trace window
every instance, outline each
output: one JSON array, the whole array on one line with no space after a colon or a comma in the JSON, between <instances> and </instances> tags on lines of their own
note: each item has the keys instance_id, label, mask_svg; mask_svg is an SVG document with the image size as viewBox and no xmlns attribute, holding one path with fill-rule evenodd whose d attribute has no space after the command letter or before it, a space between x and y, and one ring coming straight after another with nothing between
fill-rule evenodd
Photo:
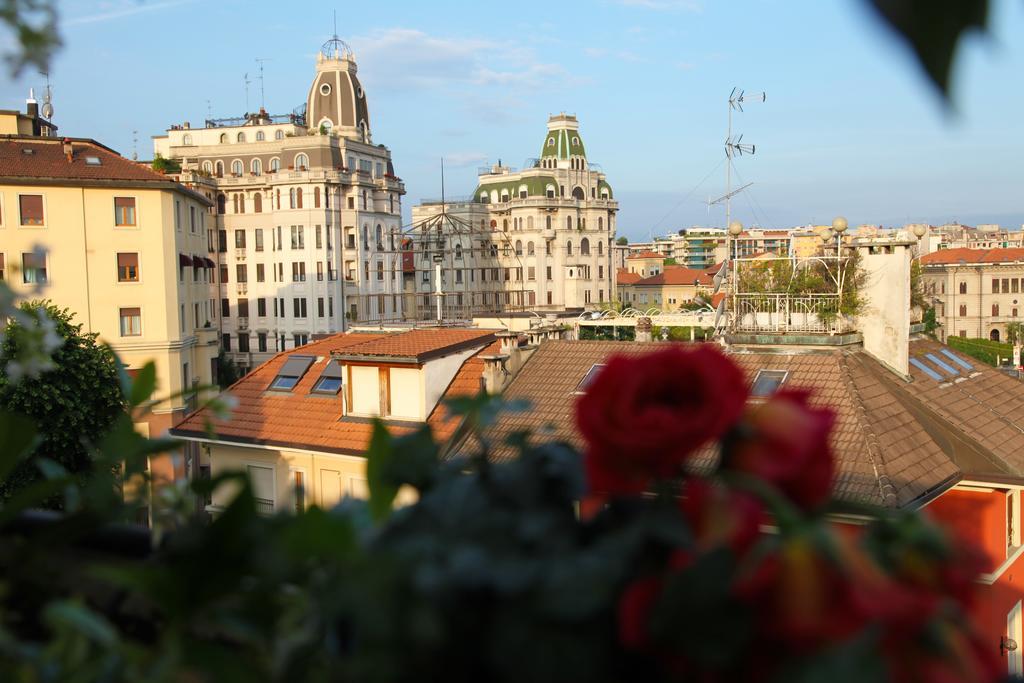
<instances>
[{"instance_id":1,"label":"window","mask_svg":"<svg viewBox=\"0 0 1024 683\"><path fill-rule=\"evenodd\" d=\"M239 160L235 160L232 162L231 169L232 175L239 177L243 175L243 163Z\"/></svg>"},{"instance_id":2,"label":"window","mask_svg":"<svg viewBox=\"0 0 1024 683\"><path fill-rule=\"evenodd\" d=\"M40 226L44 224L44 212L43 199L42 195L19 195L20 221L20 225L36 226Z\"/></svg>"},{"instance_id":3,"label":"window","mask_svg":"<svg viewBox=\"0 0 1024 683\"><path fill-rule=\"evenodd\" d=\"M337 394L340 390L342 386L342 377L341 368L336 360L330 360L311 390L315 393L332 394Z\"/></svg>"},{"instance_id":4,"label":"window","mask_svg":"<svg viewBox=\"0 0 1024 683\"><path fill-rule=\"evenodd\" d=\"M997 303L993 303L992 306L992 316L995 317L999 316L999 304Z\"/></svg>"},{"instance_id":5,"label":"window","mask_svg":"<svg viewBox=\"0 0 1024 683\"><path fill-rule=\"evenodd\" d=\"M22 271L24 284L43 284L48 282L46 264L46 254L38 252L22 253Z\"/></svg>"},{"instance_id":6,"label":"window","mask_svg":"<svg viewBox=\"0 0 1024 683\"><path fill-rule=\"evenodd\" d=\"M297 154L294 160L294 165L297 170L305 170L309 165L309 161L307 155L303 154Z\"/></svg>"},{"instance_id":7,"label":"window","mask_svg":"<svg viewBox=\"0 0 1024 683\"><path fill-rule=\"evenodd\" d=\"M315 360L313 356L291 356L282 367L278 374L272 382L269 388L275 390L290 390L295 387ZM296 342L296 346L300 345Z\"/></svg>"},{"instance_id":8,"label":"window","mask_svg":"<svg viewBox=\"0 0 1024 683\"><path fill-rule=\"evenodd\" d=\"M262 175L262 164L261 160L257 158L252 160L250 167L252 175L257 176Z\"/></svg>"},{"instance_id":9,"label":"window","mask_svg":"<svg viewBox=\"0 0 1024 683\"><path fill-rule=\"evenodd\" d=\"M249 342L250 337L248 333L238 332L238 352L248 353L250 349Z\"/></svg>"},{"instance_id":10,"label":"window","mask_svg":"<svg viewBox=\"0 0 1024 683\"><path fill-rule=\"evenodd\" d=\"M751 396L757 398L764 398L770 396L775 393L784 382L789 372L776 370L767 370L761 369L755 377L751 391Z\"/></svg>"},{"instance_id":11,"label":"window","mask_svg":"<svg viewBox=\"0 0 1024 683\"><path fill-rule=\"evenodd\" d=\"M570 256L573 255L573 245L571 240L570 240L566 242L566 254Z\"/></svg>"},{"instance_id":12,"label":"window","mask_svg":"<svg viewBox=\"0 0 1024 683\"><path fill-rule=\"evenodd\" d=\"M279 129L275 131L275 138L276 140L280 140L284 139L284 131Z\"/></svg>"},{"instance_id":13,"label":"window","mask_svg":"<svg viewBox=\"0 0 1024 683\"><path fill-rule=\"evenodd\" d=\"M317 281L323 281L323 262L317 261L316 266L317 264Z\"/></svg>"},{"instance_id":14,"label":"window","mask_svg":"<svg viewBox=\"0 0 1024 683\"><path fill-rule=\"evenodd\" d=\"M5 278L5 264L4 255L0 252L0 281L3 281Z\"/></svg>"},{"instance_id":15,"label":"window","mask_svg":"<svg viewBox=\"0 0 1024 683\"><path fill-rule=\"evenodd\" d=\"M383 262L379 261L376 264L377 280L382 281L384 278Z\"/></svg>"},{"instance_id":16,"label":"window","mask_svg":"<svg viewBox=\"0 0 1024 683\"><path fill-rule=\"evenodd\" d=\"M992 278L992 293L999 293L1000 289L1000 282L999 278Z\"/></svg>"},{"instance_id":17,"label":"window","mask_svg":"<svg viewBox=\"0 0 1024 683\"><path fill-rule=\"evenodd\" d=\"M263 230L261 229L255 229L255 251L260 252L264 251Z\"/></svg>"},{"instance_id":18,"label":"window","mask_svg":"<svg viewBox=\"0 0 1024 683\"><path fill-rule=\"evenodd\" d=\"M246 137L244 133L245 132L239 132L236 136L236 142L240 143L244 143L246 141Z\"/></svg>"},{"instance_id":19,"label":"window","mask_svg":"<svg viewBox=\"0 0 1024 683\"><path fill-rule=\"evenodd\" d=\"M117 261L117 273L119 282L139 282L139 276L138 253L117 253L116 257Z\"/></svg>"},{"instance_id":20,"label":"window","mask_svg":"<svg viewBox=\"0 0 1024 683\"><path fill-rule=\"evenodd\" d=\"M536 279L535 274L535 267L533 266L529 266L527 270L528 278L528 280L533 281Z\"/></svg>"},{"instance_id":21,"label":"window","mask_svg":"<svg viewBox=\"0 0 1024 683\"><path fill-rule=\"evenodd\" d=\"M225 298L221 298L221 308L222 318L226 318L230 317L230 304L229 299Z\"/></svg>"},{"instance_id":22,"label":"window","mask_svg":"<svg viewBox=\"0 0 1024 683\"><path fill-rule=\"evenodd\" d=\"M261 333L257 333L257 350L260 352L267 352L267 333L259 332Z\"/></svg>"},{"instance_id":23,"label":"window","mask_svg":"<svg viewBox=\"0 0 1024 683\"><path fill-rule=\"evenodd\" d=\"M221 264L219 269L220 271L220 284L225 284L229 282L228 275L228 266L225 264Z\"/></svg>"},{"instance_id":24,"label":"window","mask_svg":"<svg viewBox=\"0 0 1024 683\"><path fill-rule=\"evenodd\" d=\"M257 131L256 136L256 141L264 141L265 139L265 133L262 131Z\"/></svg>"},{"instance_id":25,"label":"window","mask_svg":"<svg viewBox=\"0 0 1024 683\"><path fill-rule=\"evenodd\" d=\"M293 313L295 318L307 318L307 300L302 297L293 298Z\"/></svg>"},{"instance_id":26,"label":"window","mask_svg":"<svg viewBox=\"0 0 1024 683\"><path fill-rule=\"evenodd\" d=\"M966 317L967 315L967 306L965 305L960 305L959 310L959 316L962 317Z\"/></svg>"},{"instance_id":27,"label":"window","mask_svg":"<svg viewBox=\"0 0 1024 683\"><path fill-rule=\"evenodd\" d=\"M243 250L246 246L246 237L244 229L237 229L234 231L235 243L235 247Z\"/></svg>"},{"instance_id":28,"label":"window","mask_svg":"<svg viewBox=\"0 0 1024 683\"><path fill-rule=\"evenodd\" d=\"M275 173L279 172L280 168L280 159L275 157L271 159L268 166L270 172Z\"/></svg>"},{"instance_id":29,"label":"window","mask_svg":"<svg viewBox=\"0 0 1024 683\"><path fill-rule=\"evenodd\" d=\"M581 255L588 256L590 255L590 246L588 238L582 238L580 245L580 251Z\"/></svg>"},{"instance_id":30,"label":"window","mask_svg":"<svg viewBox=\"0 0 1024 683\"><path fill-rule=\"evenodd\" d=\"M119 311L121 336L141 336L141 312L140 308L121 308Z\"/></svg>"},{"instance_id":31,"label":"window","mask_svg":"<svg viewBox=\"0 0 1024 683\"><path fill-rule=\"evenodd\" d=\"M320 195L320 189L317 185L314 189L314 208L320 208L320 204L321 200Z\"/></svg>"},{"instance_id":32,"label":"window","mask_svg":"<svg viewBox=\"0 0 1024 683\"><path fill-rule=\"evenodd\" d=\"M217 197L217 213L222 215L226 213L226 195L220 192Z\"/></svg>"},{"instance_id":33,"label":"window","mask_svg":"<svg viewBox=\"0 0 1024 683\"><path fill-rule=\"evenodd\" d=\"M959 293L962 294L967 294L967 284L966 282L962 282L960 283L959 284Z\"/></svg>"},{"instance_id":34,"label":"window","mask_svg":"<svg viewBox=\"0 0 1024 683\"><path fill-rule=\"evenodd\" d=\"M292 262L292 282L304 282L306 279L305 266L305 262Z\"/></svg>"},{"instance_id":35,"label":"window","mask_svg":"<svg viewBox=\"0 0 1024 683\"><path fill-rule=\"evenodd\" d=\"M136 226L136 202L134 197L114 197L115 223L116 226Z\"/></svg>"},{"instance_id":36,"label":"window","mask_svg":"<svg viewBox=\"0 0 1024 683\"><path fill-rule=\"evenodd\" d=\"M257 311L258 317L266 317L266 298L257 298Z\"/></svg>"},{"instance_id":37,"label":"window","mask_svg":"<svg viewBox=\"0 0 1024 683\"><path fill-rule=\"evenodd\" d=\"M552 277L552 267L547 265L546 270L546 279L551 281Z\"/></svg>"},{"instance_id":38,"label":"window","mask_svg":"<svg viewBox=\"0 0 1024 683\"><path fill-rule=\"evenodd\" d=\"M291 249L304 249L304 231L303 226L291 226Z\"/></svg>"}]
</instances>

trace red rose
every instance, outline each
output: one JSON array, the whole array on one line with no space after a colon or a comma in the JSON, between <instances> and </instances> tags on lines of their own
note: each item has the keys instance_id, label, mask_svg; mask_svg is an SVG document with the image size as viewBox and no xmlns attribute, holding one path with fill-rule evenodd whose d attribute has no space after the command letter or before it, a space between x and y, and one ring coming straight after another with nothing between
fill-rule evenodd
<instances>
[{"instance_id":1,"label":"red rose","mask_svg":"<svg viewBox=\"0 0 1024 683\"><path fill-rule=\"evenodd\" d=\"M651 645L649 622L652 609L663 588L664 582L662 576L649 576L634 581L626 587L618 602L618 622L620 643L627 649L641 651L649 649Z\"/></svg>"},{"instance_id":2,"label":"red rose","mask_svg":"<svg viewBox=\"0 0 1024 683\"><path fill-rule=\"evenodd\" d=\"M577 424L587 443L585 462L592 490L615 494L641 493L652 479L671 477L678 473L680 464L695 450L710 440L722 435L741 415L747 396L747 383L736 365L711 346L703 345L688 349L680 345L666 345L665 349L635 357L614 356L576 403Z\"/></svg>"},{"instance_id":3,"label":"red rose","mask_svg":"<svg viewBox=\"0 0 1024 683\"><path fill-rule=\"evenodd\" d=\"M702 552L717 547L726 546L732 549L738 556L744 554L759 537L761 524L766 521L765 509L759 499L748 493L724 487L706 479L695 477L687 480L680 507L687 521L697 549Z\"/></svg>"},{"instance_id":4,"label":"red rose","mask_svg":"<svg viewBox=\"0 0 1024 683\"><path fill-rule=\"evenodd\" d=\"M813 408L808 405L808 391L783 391L750 411L728 447L725 464L728 469L748 473L773 485L800 507L806 510L817 508L829 499L834 471L834 462L829 442L829 436L835 417L833 410Z\"/></svg>"}]
</instances>

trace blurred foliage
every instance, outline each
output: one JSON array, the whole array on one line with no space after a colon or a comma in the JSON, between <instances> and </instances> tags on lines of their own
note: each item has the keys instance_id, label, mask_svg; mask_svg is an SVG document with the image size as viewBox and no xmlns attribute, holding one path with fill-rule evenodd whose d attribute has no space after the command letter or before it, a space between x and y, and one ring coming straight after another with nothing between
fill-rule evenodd
<instances>
[{"instance_id":1,"label":"blurred foliage","mask_svg":"<svg viewBox=\"0 0 1024 683\"><path fill-rule=\"evenodd\" d=\"M57 15L56 0L0 0L0 20L13 35L12 47L5 47L5 57L12 77L18 77L26 67L31 65L43 73L48 72L52 57L62 44L57 28Z\"/></svg>"},{"instance_id":2,"label":"blurred foliage","mask_svg":"<svg viewBox=\"0 0 1024 683\"><path fill-rule=\"evenodd\" d=\"M242 374L234 360L226 355L223 349L220 349L216 360L217 374L216 380L218 385L221 389L225 389L232 385L240 379Z\"/></svg>"}]
</instances>

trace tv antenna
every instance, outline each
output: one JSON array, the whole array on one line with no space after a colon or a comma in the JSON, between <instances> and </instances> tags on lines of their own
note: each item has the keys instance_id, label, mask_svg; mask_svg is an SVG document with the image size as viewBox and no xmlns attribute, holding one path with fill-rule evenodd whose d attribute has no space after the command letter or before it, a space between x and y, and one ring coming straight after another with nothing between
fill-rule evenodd
<instances>
[{"instance_id":1,"label":"tv antenna","mask_svg":"<svg viewBox=\"0 0 1024 683\"><path fill-rule=\"evenodd\" d=\"M260 101L261 109L265 109L264 75L264 62L270 60L267 58L256 58L255 61L257 62L259 70L258 77L260 88Z\"/></svg>"},{"instance_id":2,"label":"tv antenna","mask_svg":"<svg viewBox=\"0 0 1024 683\"><path fill-rule=\"evenodd\" d=\"M750 182L724 195L713 200L709 197L706 203L708 211L708 216L710 213L710 207L713 205L717 205L730 199L752 185L754 182Z\"/></svg>"},{"instance_id":3,"label":"tv antenna","mask_svg":"<svg viewBox=\"0 0 1024 683\"><path fill-rule=\"evenodd\" d=\"M133 148L132 161L138 161L137 143L138 143L138 130L133 130Z\"/></svg>"},{"instance_id":4,"label":"tv antenna","mask_svg":"<svg viewBox=\"0 0 1024 683\"><path fill-rule=\"evenodd\" d=\"M731 187L732 158L746 154L753 155L756 150L755 144L742 143L743 135L734 138L732 131L732 115L734 110L743 113L743 105L747 102L766 102L766 95L764 91L751 94L747 94L745 90L734 87L728 99L728 126L727 137L725 141L726 165L726 193L720 198L708 204L724 201L726 208L726 229L731 223L731 198L750 185L749 183L734 192Z\"/></svg>"},{"instance_id":5,"label":"tv antenna","mask_svg":"<svg viewBox=\"0 0 1024 683\"><path fill-rule=\"evenodd\" d=\"M52 102L52 95L48 72L41 72L44 76L46 80L46 85L43 99L43 103L40 110L43 118L47 120L52 120L54 109Z\"/></svg>"}]
</instances>

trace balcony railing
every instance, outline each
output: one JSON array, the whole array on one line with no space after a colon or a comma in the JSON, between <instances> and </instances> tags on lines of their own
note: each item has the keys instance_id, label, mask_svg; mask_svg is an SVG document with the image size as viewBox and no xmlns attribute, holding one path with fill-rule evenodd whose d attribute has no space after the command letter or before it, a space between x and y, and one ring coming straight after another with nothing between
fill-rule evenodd
<instances>
[{"instance_id":1,"label":"balcony railing","mask_svg":"<svg viewBox=\"0 0 1024 683\"><path fill-rule=\"evenodd\" d=\"M245 260L246 256L246 250L243 248L236 248L235 253L236 260Z\"/></svg>"},{"instance_id":2,"label":"balcony railing","mask_svg":"<svg viewBox=\"0 0 1024 683\"><path fill-rule=\"evenodd\" d=\"M247 330L249 327L249 318L245 316L239 316L237 319L237 326L239 330Z\"/></svg>"},{"instance_id":3,"label":"balcony railing","mask_svg":"<svg viewBox=\"0 0 1024 683\"><path fill-rule=\"evenodd\" d=\"M247 283L237 283L236 288L239 295L247 294Z\"/></svg>"},{"instance_id":4,"label":"balcony railing","mask_svg":"<svg viewBox=\"0 0 1024 683\"><path fill-rule=\"evenodd\" d=\"M839 312L839 298L837 294L814 294L792 295L784 293L744 293L734 295L734 306L733 327L735 331L772 334L801 333L835 334L847 331L850 323Z\"/></svg>"}]
</instances>

